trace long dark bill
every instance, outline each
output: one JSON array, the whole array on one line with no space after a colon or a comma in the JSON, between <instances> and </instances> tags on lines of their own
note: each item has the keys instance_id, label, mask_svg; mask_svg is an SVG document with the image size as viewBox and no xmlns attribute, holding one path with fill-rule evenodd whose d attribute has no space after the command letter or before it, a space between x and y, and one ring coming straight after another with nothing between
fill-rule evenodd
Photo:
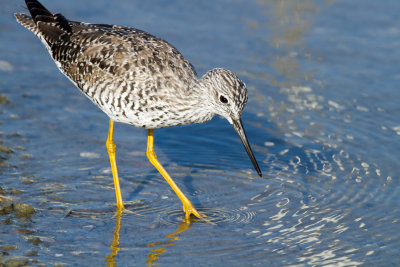
<instances>
[{"instance_id":1,"label":"long dark bill","mask_svg":"<svg viewBox=\"0 0 400 267\"><path fill-rule=\"evenodd\" d=\"M238 134L246 150L251 161L259 176L262 177L262 173L255 158L249 143L248 142L246 134L244 130L243 125L241 119L237 120L233 120L233 126L235 130Z\"/></svg>"}]
</instances>

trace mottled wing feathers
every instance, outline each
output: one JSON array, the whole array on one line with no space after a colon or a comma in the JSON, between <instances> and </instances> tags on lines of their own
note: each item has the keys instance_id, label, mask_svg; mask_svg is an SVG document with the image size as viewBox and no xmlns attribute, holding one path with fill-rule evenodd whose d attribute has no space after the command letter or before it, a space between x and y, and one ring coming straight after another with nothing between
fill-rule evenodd
<instances>
[{"instance_id":1,"label":"mottled wing feathers","mask_svg":"<svg viewBox=\"0 0 400 267\"><path fill-rule=\"evenodd\" d=\"M148 71L147 75L151 76L155 72L163 73L165 64L169 66L168 70L174 72L170 75L185 79L188 74L187 80L197 77L193 67L172 45L149 34L143 31L132 28L113 25L101 24L93 24L70 21L60 14L53 14L36 0L26 0L29 11L32 15L33 21L27 15L21 14L15 14L19 23L26 27L36 34L46 45L53 58L68 77L69 64L81 62L85 64L90 63L99 68L113 75L126 75L133 79L137 71L144 70ZM174 58L175 62L169 60ZM74 67L78 64L72 64Z\"/></svg>"}]
</instances>

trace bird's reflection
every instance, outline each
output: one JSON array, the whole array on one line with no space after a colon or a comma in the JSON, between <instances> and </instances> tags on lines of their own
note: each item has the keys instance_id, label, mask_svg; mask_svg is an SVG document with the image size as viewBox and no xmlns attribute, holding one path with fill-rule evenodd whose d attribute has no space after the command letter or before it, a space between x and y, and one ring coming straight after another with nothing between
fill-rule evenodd
<instances>
[{"instance_id":1,"label":"bird's reflection","mask_svg":"<svg viewBox=\"0 0 400 267\"><path fill-rule=\"evenodd\" d=\"M121 223L122 213L123 210L121 209L117 209L116 214L116 218L115 227L113 235L113 241L111 245L108 247L111 249L111 253L110 254L106 256L106 261L105 259L106 265L107 266L116 266L116 262L115 257L118 253L120 251L119 244Z\"/></svg>"},{"instance_id":2,"label":"bird's reflection","mask_svg":"<svg viewBox=\"0 0 400 267\"><path fill-rule=\"evenodd\" d=\"M147 266L153 266L158 259L160 255L166 252L168 247L175 245L175 241L179 240L179 234L189 229L190 229L192 220L193 221L197 219L190 218L189 221L185 219L183 219L178 227L178 229L174 232L165 236L167 240L155 242L148 244L148 247L152 248L147 256L147 261L146 259Z\"/></svg>"},{"instance_id":3,"label":"bird's reflection","mask_svg":"<svg viewBox=\"0 0 400 267\"><path fill-rule=\"evenodd\" d=\"M183 218L176 231L172 233L165 236L167 240L149 243L147 247L151 248L146 260L147 266L157 265L155 262L159 259L160 255L166 252L168 247L173 246L175 242L179 240L179 234L187 230L192 226L192 222L197 220L195 218L191 218L188 220ZM121 249L119 246L120 242L120 237L121 221L123 210L119 208L116 213L115 229L113 235L113 241L109 247L111 250L110 254L106 256L106 266L117 266L116 262L115 257Z\"/></svg>"}]
</instances>

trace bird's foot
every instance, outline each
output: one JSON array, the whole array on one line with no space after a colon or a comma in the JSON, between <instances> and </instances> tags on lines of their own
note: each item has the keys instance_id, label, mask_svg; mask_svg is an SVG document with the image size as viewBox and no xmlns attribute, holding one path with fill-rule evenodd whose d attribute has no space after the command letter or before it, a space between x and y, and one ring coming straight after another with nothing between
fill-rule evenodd
<instances>
[{"instance_id":1,"label":"bird's foot","mask_svg":"<svg viewBox=\"0 0 400 267\"><path fill-rule=\"evenodd\" d=\"M211 221L209 221L206 217L208 216L199 213L196 209L188 199L185 199L182 201L183 205L183 210L185 213L185 221L188 223L192 222L191 221L191 216L192 214L199 219L205 222L211 223Z\"/></svg>"}]
</instances>

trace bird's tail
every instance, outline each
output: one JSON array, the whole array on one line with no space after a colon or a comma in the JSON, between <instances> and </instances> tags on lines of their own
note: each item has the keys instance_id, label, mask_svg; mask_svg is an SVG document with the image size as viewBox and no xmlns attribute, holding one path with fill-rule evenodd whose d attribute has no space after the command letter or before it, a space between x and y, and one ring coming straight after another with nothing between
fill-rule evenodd
<instances>
[{"instance_id":1,"label":"bird's tail","mask_svg":"<svg viewBox=\"0 0 400 267\"><path fill-rule=\"evenodd\" d=\"M53 14L48 10L39 2L36 0L25 0L28 9L31 15L31 17L25 14L17 13L14 15L19 23L30 30L44 41L49 45L60 39L61 35L68 33L72 31L71 26L68 21L63 15L59 14Z\"/></svg>"}]
</instances>

